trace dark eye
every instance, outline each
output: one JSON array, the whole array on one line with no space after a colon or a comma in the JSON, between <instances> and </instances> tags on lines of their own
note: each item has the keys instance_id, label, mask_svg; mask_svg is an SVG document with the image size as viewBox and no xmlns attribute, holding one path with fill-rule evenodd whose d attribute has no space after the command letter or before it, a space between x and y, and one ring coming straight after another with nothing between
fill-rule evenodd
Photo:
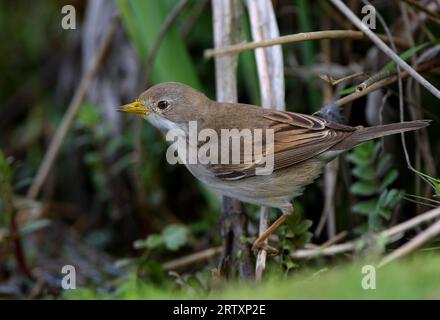
<instances>
[{"instance_id":1,"label":"dark eye","mask_svg":"<svg viewBox=\"0 0 440 320\"><path fill-rule=\"evenodd\" d=\"M159 101L157 104L157 107L162 110L166 109L169 105L168 101L162 100L163 101Z\"/></svg>"}]
</instances>

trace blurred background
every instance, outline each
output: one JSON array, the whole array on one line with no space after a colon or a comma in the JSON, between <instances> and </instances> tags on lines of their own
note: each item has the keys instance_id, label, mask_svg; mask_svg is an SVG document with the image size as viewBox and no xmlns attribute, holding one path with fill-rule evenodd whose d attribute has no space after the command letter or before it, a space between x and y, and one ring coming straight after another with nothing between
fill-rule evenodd
<instances>
[{"instance_id":1,"label":"blurred background","mask_svg":"<svg viewBox=\"0 0 440 320\"><path fill-rule=\"evenodd\" d=\"M145 121L115 112L115 107L132 101L149 86L166 81L182 82L200 90L212 99L216 98L214 60L204 58L204 50L214 47L211 0L189 0L166 32L153 61L148 59L164 21L180 1L103 0L39 1L0 1L0 105L0 297L21 298L65 297L60 285L62 265L76 266L77 287L85 289L77 296L92 298L105 296L137 298L133 285L141 282L161 289L142 289L139 297L160 297L162 292L209 293L221 277L216 272L220 260L222 201L202 185L181 165L170 166L165 159L166 144L163 137ZM439 101L414 81L404 80L404 119L433 119L432 125L426 130L405 135L408 152L414 171L408 169L399 135L367 143L342 157L295 202L296 215L276 236L283 255L268 261L268 272L290 275L306 266L322 268L353 257L348 255L306 261L292 258L290 253L313 244L321 244L341 233L348 240L388 228L438 205L440 192L438 176L440 152ZM353 92L353 86L365 80L365 75L333 85L321 78L328 74L335 80L361 72L374 75L390 62L371 42L341 39L302 42L283 45L286 110L311 114L327 103ZM433 18L421 9L400 1L374 1L375 8L380 12L393 36L403 39L408 45L397 50L414 66L429 51L423 62L435 61L422 75L439 88L439 5L430 7L432 1L422 1L423 5L436 14ZM273 6L281 35L331 29L356 30L328 1L273 0ZM394 83L344 106L343 114L350 125L372 125L400 121L398 85ZM84 78L93 66L109 33L108 48L99 63L98 69L83 90L84 96L64 138L57 158L49 168L48 175L37 194L30 195L29 191L50 144ZM261 105L254 51L245 51L239 55L237 73L239 102ZM249 238L242 241L251 243L258 229L259 208L246 204ZM62 25L64 5L74 6L76 28L64 30ZM241 42L252 40L248 11L243 8ZM175 259L203 251L207 255L174 269ZM354 12L361 13L362 1L346 1ZM398 246L415 234L410 233L391 246ZM385 34L383 26L377 21L377 33Z\"/></svg>"}]
</instances>

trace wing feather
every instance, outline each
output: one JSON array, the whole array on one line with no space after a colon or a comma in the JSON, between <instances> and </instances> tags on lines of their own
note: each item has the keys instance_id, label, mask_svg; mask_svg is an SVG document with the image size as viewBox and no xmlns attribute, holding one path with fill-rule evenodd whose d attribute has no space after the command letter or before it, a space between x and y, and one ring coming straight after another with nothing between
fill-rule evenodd
<instances>
[{"instance_id":1,"label":"wing feather","mask_svg":"<svg viewBox=\"0 0 440 320\"><path fill-rule=\"evenodd\" d=\"M274 171L286 168L316 156L328 150L333 146L341 141L357 129L357 128L328 121L320 117L291 112L273 111L263 115L264 118L271 121L267 129L274 129L274 144L268 144L263 139L263 147L264 157L273 153L274 158ZM211 165L210 168L218 178L228 180L236 180L255 175L256 168L260 166L264 167L265 164L252 156L250 164L243 161L238 164L225 164ZM245 155L242 150L241 159L245 159Z\"/></svg>"}]
</instances>

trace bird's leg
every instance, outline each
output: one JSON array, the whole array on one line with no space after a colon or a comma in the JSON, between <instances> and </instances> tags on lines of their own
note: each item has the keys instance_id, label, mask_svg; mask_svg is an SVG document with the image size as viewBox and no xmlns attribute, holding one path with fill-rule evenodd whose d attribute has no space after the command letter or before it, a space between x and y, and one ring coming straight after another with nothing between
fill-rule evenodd
<instances>
[{"instance_id":1,"label":"bird's leg","mask_svg":"<svg viewBox=\"0 0 440 320\"><path fill-rule=\"evenodd\" d=\"M282 214L277 220L264 231L264 233L259 236L255 241L252 247L252 250L256 255L260 249L266 250L269 254L274 255L278 254L278 250L269 246L264 241L269 238L272 233L287 220L287 219L293 212L293 207L289 202L289 204L281 208Z\"/></svg>"}]
</instances>

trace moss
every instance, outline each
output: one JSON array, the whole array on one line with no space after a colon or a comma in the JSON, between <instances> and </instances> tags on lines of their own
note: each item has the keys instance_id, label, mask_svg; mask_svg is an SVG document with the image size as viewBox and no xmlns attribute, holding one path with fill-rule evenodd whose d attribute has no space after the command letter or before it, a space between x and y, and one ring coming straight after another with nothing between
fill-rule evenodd
<instances>
[{"instance_id":1,"label":"moss","mask_svg":"<svg viewBox=\"0 0 440 320\"><path fill-rule=\"evenodd\" d=\"M362 271L363 264L352 264L332 267L328 269L300 271L293 275L287 277L276 275L268 275L261 284L254 284L232 283L220 289L214 290L208 295L197 294L195 290L188 290L174 291L169 288L156 287L130 277L119 286L115 293L111 294L100 295L89 289L70 292L64 298L73 299L90 299L103 298L126 299L184 299L188 298L211 299L440 299L440 256L423 254L396 262L376 270L376 289L366 290L362 288L362 280L365 275Z\"/></svg>"},{"instance_id":2,"label":"moss","mask_svg":"<svg viewBox=\"0 0 440 320\"><path fill-rule=\"evenodd\" d=\"M274 277L259 286L237 287L229 289L217 295L216 298L248 299L440 299L440 256L428 256L424 255L417 257L397 262L376 270L376 289L370 289L366 290L362 288L362 279L366 275L362 273L362 265L358 264L341 266L325 270L312 270L300 272L289 279Z\"/></svg>"}]
</instances>

